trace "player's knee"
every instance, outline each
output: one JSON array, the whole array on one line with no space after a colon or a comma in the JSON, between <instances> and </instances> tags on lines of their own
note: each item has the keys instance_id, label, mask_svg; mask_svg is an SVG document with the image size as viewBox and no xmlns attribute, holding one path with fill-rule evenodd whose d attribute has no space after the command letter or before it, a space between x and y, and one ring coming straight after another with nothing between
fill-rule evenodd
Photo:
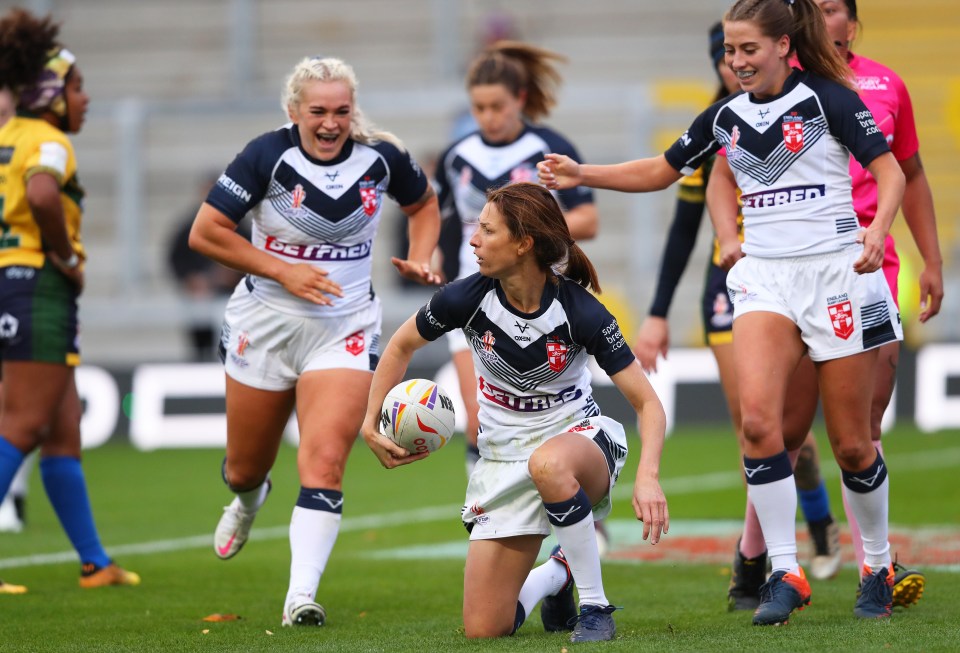
<instances>
[{"instance_id":1,"label":"player's knee","mask_svg":"<svg viewBox=\"0 0 960 653\"><path fill-rule=\"evenodd\" d=\"M478 639L502 637L510 635L514 630L514 624L509 619L501 621L502 623L486 618L479 618L475 616L469 618L465 614L464 623L464 632L467 639Z\"/></svg>"},{"instance_id":2,"label":"player's knee","mask_svg":"<svg viewBox=\"0 0 960 653\"><path fill-rule=\"evenodd\" d=\"M535 450L528 461L528 470L534 483L541 492L544 487L567 484L571 481L576 483L572 467L567 459L562 455L562 451L557 447L543 445Z\"/></svg>"},{"instance_id":3,"label":"player's knee","mask_svg":"<svg viewBox=\"0 0 960 653\"><path fill-rule=\"evenodd\" d=\"M236 493L248 491L260 486L266 479L267 473L249 466L230 464L225 459L222 468L222 476L225 483L231 490Z\"/></svg>"},{"instance_id":4,"label":"player's knee","mask_svg":"<svg viewBox=\"0 0 960 653\"><path fill-rule=\"evenodd\" d=\"M870 444L857 441L855 442L842 442L835 446L834 450L835 456L840 467L849 471L859 471L868 467L873 461L876 455L876 449Z\"/></svg>"},{"instance_id":5,"label":"player's knee","mask_svg":"<svg viewBox=\"0 0 960 653\"><path fill-rule=\"evenodd\" d=\"M773 421L761 414L748 412L743 415L742 422L742 431L744 440L752 444L759 444L770 438L775 431Z\"/></svg>"}]
</instances>

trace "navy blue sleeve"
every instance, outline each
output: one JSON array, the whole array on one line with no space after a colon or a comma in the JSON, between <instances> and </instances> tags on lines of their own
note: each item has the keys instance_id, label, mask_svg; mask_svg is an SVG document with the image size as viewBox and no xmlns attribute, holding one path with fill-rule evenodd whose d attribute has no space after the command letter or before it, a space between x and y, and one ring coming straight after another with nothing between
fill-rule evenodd
<instances>
[{"instance_id":1,"label":"navy blue sleeve","mask_svg":"<svg viewBox=\"0 0 960 653\"><path fill-rule=\"evenodd\" d=\"M809 75L805 82L815 90L822 103L830 132L840 143L844 145L864 168L878 156L891 151L882 131L876 124L873 116L857 93L837 83Z\"/></svg>"},{"instance_id":2,"label":"navy blue sleeve","mask_svg":"<svg viewBox=\"0 0 960 653\"><path fill-rule=\"evenodd\" d=\"M586 290L572 281L563 279L561 290L565 311L570 322L571 335L575 342L584 346L585 350L596 358L598 364L607 374L611 376L624 369L636 359L622 334L616 319L597 299Z\"/></svg>"},{"instance_id":3,"label":"navy blue sleeve","mask_svg":"<svg viewBox=\"0 0 960 653\"><path fill-rule=\"evenodd\" d=\"M578 163L583 163L583 159L573 144L560 134L548 128L535 128L536 132L549 146L551 152L568 156ZM563 190L558 193L561 205L567 211L581 205L594 203L594 197L592 189L584 186L578 186L570 189Z\"/></svg>"},{"instance_id":4,"label":"navy blue sleeve","mask_svg":"<svg viewBox=\"0 0 960 653\"><path fill-rule=\"evenodd\" d=\"M689 127L672 146L665 151L664 155L667 161L672 167L685 175L691 174L721 147L712 129L717 115L723 107L732 98L726 98L711 106L697 117Z\"/></svg>"},{"instance_id":5,"label":"navy blue sleeve","mask_svg":"<svg viewBox=\"0 0 960 653\"><path fill-rule=\"evenodd\" d=\"M234 159L219 178L208 194L206 202L221 212L233 221L239 223L245 215L263 199L268 187L274 163L282 152L289 146L287 130L282 129L264 134L250 142Z\"/></svg>"},{"instance_id":6,"label":"navy blue sleeve","mask_svg":"<svg viewBox=\"0 0 960 653\"><path fill-rule=\"evenodd\" d=\"M381 142L374 145L375 149L383 155L387 162L390 172L390 180L387 192L401 207L413 204L420 200L427 190L429 182L419 165L408 152L400 149L391 143Z\"/></svg>"},{"instance_id":7,"label":"navy blue sleeve","mask_svg":"<svg viewBox=\"0 0 960 653\"><path fill-rule=\"evenodd\" d=\"M447 332L464 327L477 310L484 295L493 288L493 280L477 273L467 277L447 284L437 291L429 301L416 313L416 324L421 337L429 341L435 340Z\"/></svg>"}]
</instances>

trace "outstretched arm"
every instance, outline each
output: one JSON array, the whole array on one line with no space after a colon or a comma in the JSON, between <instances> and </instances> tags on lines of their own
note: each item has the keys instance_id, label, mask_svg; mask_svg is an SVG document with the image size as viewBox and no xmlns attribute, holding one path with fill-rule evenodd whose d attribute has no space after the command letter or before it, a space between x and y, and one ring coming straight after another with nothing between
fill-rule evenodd
<instances>
[{"instance_id":1,"label":"outstretched arm","mask_svg":"<svg viewBox=\"0 0 960 653\"><path fill-rule=\"evenodd\" d=\"M550 153L546 155L544 160L537 164L540 183L553 190L563 190L580 185L601 189L607 189L628 192L648 192L663 189L680 179L682 175L669 164L663 155L616 164L604 165L579 164L568 156Z\"/></svg>"}]
</instances>

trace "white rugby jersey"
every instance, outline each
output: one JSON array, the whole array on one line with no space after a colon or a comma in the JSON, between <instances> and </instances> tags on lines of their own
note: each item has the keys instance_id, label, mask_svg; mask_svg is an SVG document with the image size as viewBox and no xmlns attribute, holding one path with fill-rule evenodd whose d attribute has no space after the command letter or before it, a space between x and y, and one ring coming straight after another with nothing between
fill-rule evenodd
<instances>
[{"instance_id":1,"label":"white rugby jersey","mask_svg":"<svg viewBox=\"0 0 960 653\"><path fill-rule=\"evenodd\" d=\"M616 320L596 298L573 281L561 276L557 284L547 281L538 311L527 315L509 304L498 281L477 273L447 285L438 291L416 316L417 329L422 337L431 341L456 328L462 329L472 349L477 384L480 430L478 444L483 457L494 460L524 460L546 439L586 418L601 415L592 395L591 375L587 367L589 355L593 355L602 369L609 375L616 374L634 361L634 355L622 335Z\"/></svg>"},{"instance_id":2,"label":"white rugby jersey","mask_svg":"<svg viewBox=\"0 0 960 653\"><path fill-rule=\"evenodd\" d=\"M741 193L746 255L762 257L790 257L834 252L854 243L859 226L853 207L849 169L850 153L865 167L890 148L868 109L854 91L805 71L793 70L779 95L764 101L744 92L717 102L700 115L674 145L665 152L666 160L677 170L689 175L723 145Z\"/></svg>"},{"instance_id":3,"label":"white rugby jersey","mask_svg":"<svg viewBox=\"0 0 960 653\"><path fill-rule=\"evenodd\" d=\"M444 218L455 218L461 222L462 234L459 256L459 279L468 276L479 269L469 241L477 227L479 215L486 202L487 191L518 181L538 182L536 164L544 159L546 153L554 152L564 154L579 162L581 158L572 144L556 132L546 127L527 124L517 139L510 143L495 144L485 141L479 131L470 134L451 145L440 157L436 175L436 186ZM566 212L582 204L593 203L593 191L585 186L553 193Z\"/></svg>"},{"instance_id":4,"label":"white rugby jersey","mask_svg":"<svg viewBox=\"0 0 960 653\"><path fill-rule=\"evenodd\" d=\"M205 201L238 223L249 211L252 219L252 243L257 247L290 263L308 263L327 270L330 279L340 284L344 297L333 297L333 306L321 306L294 296L272 279L248 276L255 298L276 310L301 316L334 317L352 314L369 305L373 297L371 281L372 248L382 211L384 194L388 194L402 206L413 204L421 198L428 188L428 180L410 155L388 142L365 145L348 139L336 159L322 161L312 158L301 148L297 127L290 124L263 135L249 143L227 168Z\"/></svg>"}]
</instances>

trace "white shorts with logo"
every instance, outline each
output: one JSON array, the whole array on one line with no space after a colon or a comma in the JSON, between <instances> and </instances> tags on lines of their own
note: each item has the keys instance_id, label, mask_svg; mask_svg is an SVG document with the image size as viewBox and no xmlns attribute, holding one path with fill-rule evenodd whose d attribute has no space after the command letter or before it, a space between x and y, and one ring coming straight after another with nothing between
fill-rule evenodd
<instances>
[{"instance_id":1,"label":"white shorts with logo","mask_svg":"<svg viewBox=\"0 0 960 653\"><path fill-rule=\"evenodd\" d=\"M522 535L549 535L551 527L541 498L529 472L527 460L513 461L497 461L481 458L469 479L462 519L470 534L470 540L493 539ZM610 479L609 490L613 488L627 458L626 437L622 425L610 418L597 416L578 423L575 430L560 431L556 434L573 431L592 440L602 452L606 461ZM609 491L593 508L594 519L604 519L610 512L612 503Z\"/></svg>"},{"instance_id":2,"label":"white shorts with logo","mask_svg":"<svg viewBox=\"0 0 960 653\"><path fill-rule=\"evenodd\" d=\"M736 318L753 311L766 311L782 314L797 324L811 360L822 361L853 355L903 338L899 313L882 270L866 274L856 274L852 266L862 253L862 245L856 245L834 253L782 259L768 259L750 256L740 259L727 274L727 285Z\"/></svg>"},{"instance_id":3,"label":"white shorts with logo","mask_svg":"<svg viewBox=\"0 0 960 653\"><path fill-rule=\"evenodd\" d=\"M226 308L221 335L220 352L227 374L240 383L263 390L280 391L295 387L298 377L307 371L333 369L373 370L379 358L379 342L381 330L381 308L379 300L375 297L369 307L349 316L325 318L305 317L287 314L266 306L252 295L246 283L241 282L230 299Z\"/></svg>"}]
</instances>

